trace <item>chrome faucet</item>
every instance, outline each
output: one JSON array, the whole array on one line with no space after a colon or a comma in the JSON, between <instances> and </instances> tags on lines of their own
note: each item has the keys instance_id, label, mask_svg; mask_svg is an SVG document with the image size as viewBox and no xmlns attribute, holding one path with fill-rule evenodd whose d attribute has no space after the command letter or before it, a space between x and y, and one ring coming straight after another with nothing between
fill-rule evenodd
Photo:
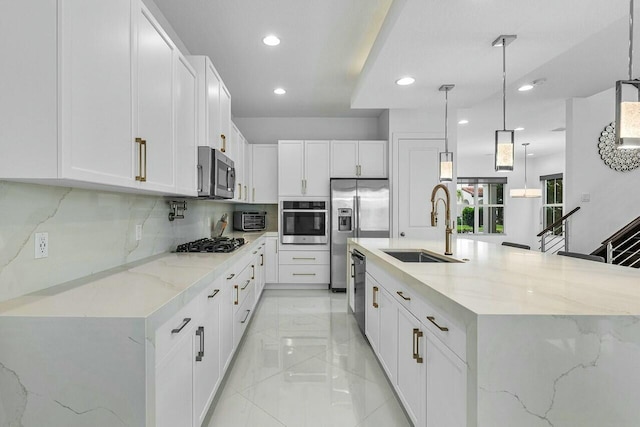
<instances>
[{"instance_id":1,"label":"chrome faucet","mask_svg":"<svg viewBox=\"0 0 640 427\"><path fill-rule=\"evenodd\" d=\"M451 223L450 198L450 193L446 185L442 184L438 184L433 188L431 198L432 207L431 214L431 226L437 226L437 202L442 200L445 206L445 223L446 227L445 236L445 255L452 255L451 247L452 229ZM436 200L436 195L439 189L442 189L445 193L446 199L439 198Z\"/></svg>"}]
</instances>

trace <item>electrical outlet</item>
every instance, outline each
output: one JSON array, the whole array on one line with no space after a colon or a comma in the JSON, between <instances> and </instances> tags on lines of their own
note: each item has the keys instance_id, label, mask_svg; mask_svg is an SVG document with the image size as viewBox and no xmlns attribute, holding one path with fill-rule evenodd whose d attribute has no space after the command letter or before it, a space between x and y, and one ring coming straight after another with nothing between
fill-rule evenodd
<instances>
[{"instance_id":1,"label":"electrical outlet","mask_svg":"<svg viewBox=\"0 0 640 427\"><path fill-rule=\"evenodd\" d=\"M41 233L35 233L35 259L45 258L48 257L48 232L43 232Z\"/></svg>"},{"instance_id":2,"label":"electrical outlet","mask_svg":"<svg viewBox=\"0 0 640 427\"><path fill-rule=\"evenodd\" d=\"M142 234L143 228L142 224L137 224L135 228L135 233L136 241L140 241L142 238Z\"/></svg>"}]
</instances>

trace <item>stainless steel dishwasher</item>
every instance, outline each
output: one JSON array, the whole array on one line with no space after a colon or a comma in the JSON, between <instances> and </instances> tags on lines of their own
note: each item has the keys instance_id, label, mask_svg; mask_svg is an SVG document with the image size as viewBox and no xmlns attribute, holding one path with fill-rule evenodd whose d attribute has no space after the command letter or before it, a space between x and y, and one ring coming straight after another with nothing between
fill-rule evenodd
<instances>
[{"instance_id":1,"label":"stainless steel dishwasher","mask_svg":"<svg viewBox=\"0 0 640 427\"><path fill-rule=\"evenodd\" d=\"M365 283L366 261L366 256L356 250L351 251L351 256L354 267L354 295L355 317L359 327L363 335L365 334L365 298L366 292Z\"/></svg>"}]
</instances>

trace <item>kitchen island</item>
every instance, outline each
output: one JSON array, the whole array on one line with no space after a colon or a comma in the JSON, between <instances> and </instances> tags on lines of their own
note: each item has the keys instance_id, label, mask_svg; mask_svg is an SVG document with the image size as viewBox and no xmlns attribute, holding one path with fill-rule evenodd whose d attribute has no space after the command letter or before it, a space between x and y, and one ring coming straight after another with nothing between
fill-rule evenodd
<instances>
[{"instance_id":1,"label":"kitchen island","mask_svg":"<svg viewBox=\"0 0 640 427\"><path fill-rule=\"evenodd\" d=\"M453 256L445 258L443 241L419 241L404 239L351 239L348 245L366 255L366 333L377 356L414 423L420 426L519 426L638 426L640 417L640 270L462 239L454 241ZM386 253L387 249L421 249L453 262L404 263Z\"/></svg>"}]
</instances>

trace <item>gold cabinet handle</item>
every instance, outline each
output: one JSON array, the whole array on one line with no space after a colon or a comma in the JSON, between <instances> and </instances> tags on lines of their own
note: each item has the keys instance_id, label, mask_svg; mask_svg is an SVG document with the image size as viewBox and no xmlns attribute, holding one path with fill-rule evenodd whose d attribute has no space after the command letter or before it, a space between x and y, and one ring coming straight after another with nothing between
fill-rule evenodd
<instances>
[{"instance_id":1,"label":"gold cabinet handle","mask_svg":"<svg viewBox=\"0 0 640 427\"><path fill-rule=\"evenodd\" d=\"M239 200L242 200L242 184L239 183L238 185L239 189Z\"/></svg>"},{"instance_id":2,"label":"gold cabinet handle","mask_svg":"<svg viewBox=\"0 0 640 427\"><path fill-rule=\"evenodd\" d=\"M245 284L241 289L241 290L245 290L250 283L250 280L247 280Z\"/></svg>"},{"instance_id":3,"label":"gold cabinet handle","mask_svg":"<svg viewBox=\"0 0 640 427\"><path fill-rule=\"evenodd\" d=\"M251 278L252 280L255 279L255 265L251 265L252 271L252 276Z\"/></svg>"},{"instance_id":4,"label":"gold cabinet handle","mask_svg":"<svg viewBox=\"0 0 640 427\"><path fill-rule=\"evenodd\" d=\"M413 357L415 361L416 359L416 363L423 363L423 359L419 354L419 340L423 335L422 331L414 327L413 332Z\"/></svg>"},{"instance_id":5,"label":"gold cabinet handle","mask_svg":"<svg viewBox=\"0 0 640 427\"><path fill-rule=\"evenodd\" d=\"M238 305L239 301L239 287L238 285L234 285L234 288L236 292L236 299L235 297L234 305Z\"/></svg>"},{"instance_id":6,"label":"gold cabinet handle","mask_svg":"<svg viewBox=\"0 0 640 427\"><path fill-rule=\"evenodd\" d=\"M233 279L235 276L235 274L231 273L233 274L231 274L225 279L229 280Z\"/></svg>"},{"instance_id":7,"label":"gold cabinet handle","mask_svg":"<svg viewBox=\"0 0 640 427\"><path fill-rule=\"evenodd\" d=\"M213 293L210 295L208 295L208 298L214 298L220 291L219 289L215 289Z\"/></svg>"},{"instance_id":8,"label":"gold cabinet handle","mask_svg":"<svg viewBox=\"0 0 640 427\"><path fill-rule=\"evenodd\" d=\"M226 136L223 134L221 134L220 137L222 141L222 147L220 151L222 152L226 152Z\"/></svg>"},{"instance_id":9,"label":"gold cabinet handle","mask_svg":"<svg viewBox=\"0 0 640 427\"><path fill-rule=\"evenodd\" d=\"M443 327L437 324L434 316L427 316L427 320L428 320L433 324L441 331L445 332L449 331L448 327Z\"/></svg>"},{"instance_id":10,"label":"gold cabinet handle","mask_svg":"<svg viewBox=\"0 0 640 427\"><path fill-rule=\"evenodd\" d=\"M379 290L380 289L376 286L374 286L373 289L373 304L372 304L374 308L378 308L379 306L377 302L377 294Z\"/></svg>"},{"instance_id":11,"label":"gold cabinet handle","mask_svg":"<svg viewBox=\"0 0 640 427\"><path fill-rule=\"evenodd\" d=\"M255 192L255 187L253 187L252 190L252 201L255 202L256 196L255 198L256 190Z\"/></svg>"},{"instance_id":12,"label":"gold cabinet handle","mask_svg":"<svg viewBox=\"0 0 640 427\"><path fill-rule=\"evenodd\" d=\"M406 301L410 301L411 299L410 297L406 297L404 296L402 291L397 291L397 293L402 299Z\"/></svg>"},{"instance_id":13,"label":"gold cabinet handle","mask_svg":"<svg viewBox=\"0 0 640 427\"><path fill-rule=\"evenodd\" d=\"M247 186L245 185L244 187L245 199L243 200L247 201L248 197L248 195Z\"/></svg>"},{"instance_id":14,"label":"gold cabinet handle","mask_svg":"<svg viewBox=\"0 0 640 427\"><path fill-rule=\"evenodd\" d=\"M138 166L139 174L135 176L136 181L145 182L146 180L146 167L147 159L146 140L139 138L135 138L135 144L139 144L138 149L138 158L139 162ZM144 148L144 164L143 161L143 146ZM144 175L143 173L144 170Z\"/></svg>"}]
</instances>

